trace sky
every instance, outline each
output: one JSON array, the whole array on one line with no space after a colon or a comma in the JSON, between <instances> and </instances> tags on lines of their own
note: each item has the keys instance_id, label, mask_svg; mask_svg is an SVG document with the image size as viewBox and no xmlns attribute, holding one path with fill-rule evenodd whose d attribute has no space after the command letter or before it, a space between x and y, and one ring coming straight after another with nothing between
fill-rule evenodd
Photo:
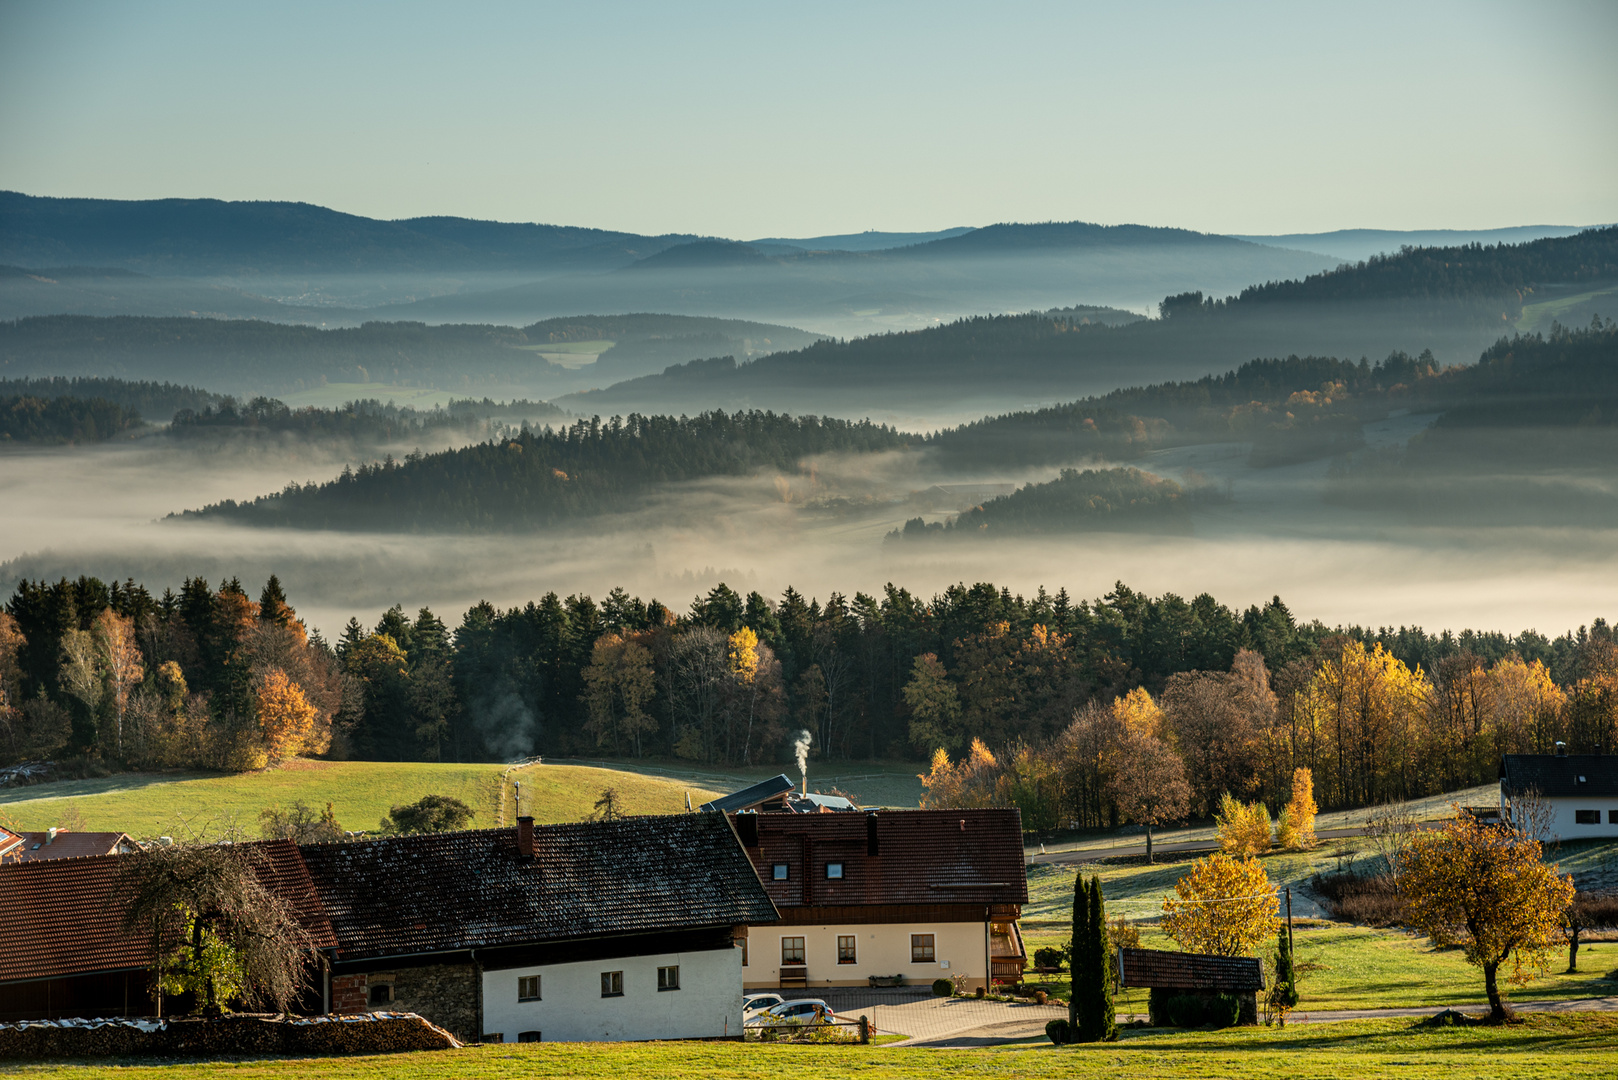
<instances>
[{"instance_id":1,"label":"sky","mask_svg":"<svg viewBox=\"0 0 1618 1080\"><path fill-rule=\"evenodd\" d=\"M1311 3L716 3L205 3L0 0L0 188L40 195L118 198L199 197L304 201L381 219L433 214L750 238L1073 219L1258 234L1353 228L1466 228L1618 222L1618 4L1610 0Z\"/></svg>"}]
</instances>

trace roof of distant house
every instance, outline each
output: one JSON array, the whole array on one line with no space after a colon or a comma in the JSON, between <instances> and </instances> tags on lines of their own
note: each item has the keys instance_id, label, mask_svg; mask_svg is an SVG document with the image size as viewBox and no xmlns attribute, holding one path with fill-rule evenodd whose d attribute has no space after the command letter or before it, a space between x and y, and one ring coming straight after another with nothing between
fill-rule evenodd
<instances>
[{"instance_id":1,"label":"roof of distant house","mask_svg":"<svg viewBox=\"0 0 1618 1080\"><path fill-rule=\"evenodd\" d=\"M794 783L785 773L757 782L730 794L701 805L699 809L706 812L719 811L728 813L757 807L774 799L779 799L794 789Z\"/></svg>"},{"instance_id":2,"label":"roof of distant house","mask_svg":"<svg viewBox=\"0 0 1618 1080\"><path fill-rule=\"evenodd\" d=\"M1232 957L1154 950L1120 948L1120 982L1123 987L1201 990L1231 993L1263 990L1264 986L1262 966L1258 958Z\"/></svg>"},{"instance_id":3,"label":"roof of distant house","mask_svg":"<svg viewBox=\"0 0 1618 1080\"><path fill-rule=\"evenodd\" d=\"M519 854L517 828L403 836L306 846L301 850L333 923L342 960L774 921L778 916L723 814L690 814L535 827L533 859Z\"/></svg>"},{"instance_id":4,"label":"roof of distant house","mask_svg":"<svg viewBox=\"0 0 1618 1080\"><path fill-rule=\"evenodd\" d=\"M1584 796L1603 798L1618 798L1618 755L1503 755L1499 775L1504 791L1508 797L1532 790L1545 797L1555 798Z\"/></svg>"},{"instance_id":5,"label":"roof of distant house","mask_svg":"<svg viewBox=\"0 0 1618 1080\"><path fill-rule=\"evenodd\" d=\"M128 855L105 855L53 858L0 866L0 968L0 983L143 968L151 963L151 942L145 934L127 934L121 929L122 911L116 893L121 863ZM296 846L289 841L267 841L243 846L264 857L253 864L259 880L293 907L319 947L330 948L337 944Z\"/></svg>"},{"instance_id":6,"label":"roof of distant house","mask_svg":"<svg viewBox=\"0 0 1618 1080\"><path fill-rule=\"evenodd\" d=\"M54 837L47 831L18 833L21 843L8 853L5 839L0 836L0 857L21 862L124 853L135 850L136 844L127 834L120 832L80 832L57 829Z\"/></svg>"},{"instance_id":7,"label":"roof of distant house","mask_svg":"<svg viewBox=\"0 0 1618 1080\"><path fill-rule=\"evenodd\" d=\"M757 845L748 849L773 900L780 907L816 906L1018 904L1028 902L1020 812L1011 808L945 810L887 810L859 813L751 814L742 834L751 841L756 823ZM786 880L776 880L772 867L784 863L788 868ZM830 876L829 863L838 864L840 877ZM870 854L874 834L876 854Z\"/></svg>"}]
</instances>

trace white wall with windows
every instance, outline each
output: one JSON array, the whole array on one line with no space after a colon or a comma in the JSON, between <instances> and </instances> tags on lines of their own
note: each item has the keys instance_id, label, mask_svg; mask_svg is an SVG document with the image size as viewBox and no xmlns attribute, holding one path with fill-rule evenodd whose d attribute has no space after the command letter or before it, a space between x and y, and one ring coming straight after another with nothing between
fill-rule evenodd
<instances>
[{"instance_id":1,"label":"white wall with windows","mask_svg":"<svg viewBox=\"0 0 1618 1080\"><path fill-rule=\"evenodd\" d=\"M741 1033L742 987L741 949L729 948L485 971L483 978L484 1034L502 1036L504 1041L610 1041L722 1037Z\"/></svg>"},{"instance_id":2,"label":"white wall with windows","mask_svg":"<svg viewBox=\"0 0 1618 1080\"><path fill-rule=\"evenodd\" d=\"M1589 838L1605 838L1618 836L1618 798L1595 798L1579 796L1560 796L1544 799L1553 809L1553 815L1547 829L1551 838L1567 841Z\"/></svg>"},{"instance_id":3,"label":"white wall with windows","mask_svg":"<svg viewBox=\"0 0 1618 1080\"><path fill-rule=\"evenodd\" d=\"M802 957L808 997L816 987L868 985L868 976L904 975L908 983L925 985L940 977L966 976L968 989L985 984L985 928L982 922L965 923L859 924L812 926L775 925L750 927L743 981L747 989L781 987L783 961Z\"/></svg>"}]
</instances>

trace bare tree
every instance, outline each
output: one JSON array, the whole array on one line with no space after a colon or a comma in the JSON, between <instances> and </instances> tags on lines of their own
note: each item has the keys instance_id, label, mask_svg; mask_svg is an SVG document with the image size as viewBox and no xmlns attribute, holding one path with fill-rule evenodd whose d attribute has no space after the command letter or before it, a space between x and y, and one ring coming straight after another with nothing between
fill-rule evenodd
<instances>
[{"instance_id":1,"label":"bare tree","mask_svg":"<svg viewBox=\"0 0 1618 1080\"><path fill-rule=\"evenodd\" d=\"M1403 804L1388 804L1367 817L1365 825L1365 835L1382 858L1396 890L1406 854L1419 827L1414 814Z\"/></svg>"},{"instance_id":2,"label":"bare tree","mask_svg":"<svg viewBox=\"0 0 1618 1080\"><path fill-rule=\"evenodd\" d=\"M301 990L303 969L315 945L288 903L268 890L259 877L268 862L259 850L247 845L194 843L151 848L126 856L119 876L125 932L150 934L157 983L164 989L195 992L204 1015L219 1016L236 997L250 1005L284 1011Z\"/></svg>"},{"instance_id":3,"label":"bare tree","mask_svg":"<svg viewBox=\"0 0 1618 1080\"><path fill-rule=\"evenodd\" d=\"M1551 835L1551 826L1555 818L1555 809L1536 788L1529 788L1510 797L1505 810L1505 820L1525 836L1541 843L1557 839Z\"/></svg>"},{"instance_id":4,"label":"bare tree","mask_svg":"<svg viewBox=\"0 0 1618 1080\"><path fill-rule=\"evenodd\" d=\"M1124 819L1147 826L1147 862L1152 862L1152 828L1185 818L1191 794L1180 759L1169 746L1153 736L1145 735L1129 738L1121 747L1112 784L1112 794Z\"/></svg>"}]
</instances>

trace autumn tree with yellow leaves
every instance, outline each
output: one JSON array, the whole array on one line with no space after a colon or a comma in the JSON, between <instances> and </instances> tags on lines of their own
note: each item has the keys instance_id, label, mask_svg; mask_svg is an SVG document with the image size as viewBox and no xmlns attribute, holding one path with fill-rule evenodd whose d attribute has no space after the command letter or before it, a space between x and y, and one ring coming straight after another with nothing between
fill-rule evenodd
<instances>
[{"instance_id":1,"label":"autumn tree with yellow leaves","mask_svg":"<svg viewBox=\"0 0 1618 1080\"><path fill-rule=\"evenodd\" d=\"M1300 767L1294 771L1290 799L1277 818L1276 827L1276 841L1279 846L1290 851L1306 850L1315 846L1316 840L1314 825L1318 810L1313 797L1313 782L1311 769Z\"/></svg>"},{"instance_id":2,"label":"autumn tree with yellow leaves","mask_svg":"<svg viewBox=\"0 0 1618 1080\"><path fill-rule=\"evenodd\" d=\"M1146 827L1146 861L1151 864L1153 855L1153 829L1186 818L1190 793L1181 759L1163 741L1150 734L1138 734L1125 739L1117 754L1111 784L1111 794L1123 819Z\"/></svg>"},{"instance_id":3,"label":"autumn tree with yellow leaves","mask_svg":"<svg viewBox=\"0 0 1618 1080\"><path fill-rule=\"evenodd\" d=\"M268 763L273 764L300 753L314 728L319 711L308 702L303 690L279 669L271 669L260 681L256 695L257 710L265 755Z\"/></svg>"},{"instance_id":4,"label":"autumn tree with yellow leaves","mask_svg":"<svg viewBox=\"0 0 1618 1080\"><path fill-rule=\"evenodd\" d=\"M1510 961L1509 983L1525 985L1535 972L1543 972L1575 892L1572 877L1558 877L1557 867L1544 864L1540 843L1515 829L1485 824L1457 806L1454 818L1439 830L1417 834L1404 857L1401 879L1405 920L1441 945L1459 944L1468 962L1482 970L1492 1019L1498 1023L1511 1016L1497 979L1500 967Z\"/></svg>"},{"instance_id":5,"label":"autumn tree with yellow leaves","mask_svg":"<svg viewBox=\"0 0 1618 1080\"><path fill-rule=\"evenodd\" d=\"M1162 930L1187 952L1223 956L1246 956L1272 937L1280 930L1279 900L1263 866L1256 857L1236 858L1217 852L1195 863L1190 871L1175 883L1176 896L1163 900Z\"/></svg>"},{"instance_id":6,"label":"autumn tree with yellow leaves","mask_svg":"<svg viewBox=\"0 0 1618 1080\"><path fill-rule=\"evenodd\" d=\"M649 714L646 707L655 695L655 675L652 654L641 643L619 634L601 636L593 645L590 664L583 671L585 690L582 696L589 716L583 730L594 739L596 746L617 755L630 752L639 757L642 751L642 736L656 729L656 721Z\"/></svg>"},{"instance_id":7,"label":"autumn tree with yellow leaves","mask_svg":"<svg viewBox=\"0 0 1618 1080\"><path fill-rule=\"evenodd\" d=\"M1269 850L1272 844L1272 822L1266 806L1261 801L1245 805L1227 793L1222 796L1215 818L1216 834L1225 855L1252 856Z\"/></svg>"}]
</instances>

